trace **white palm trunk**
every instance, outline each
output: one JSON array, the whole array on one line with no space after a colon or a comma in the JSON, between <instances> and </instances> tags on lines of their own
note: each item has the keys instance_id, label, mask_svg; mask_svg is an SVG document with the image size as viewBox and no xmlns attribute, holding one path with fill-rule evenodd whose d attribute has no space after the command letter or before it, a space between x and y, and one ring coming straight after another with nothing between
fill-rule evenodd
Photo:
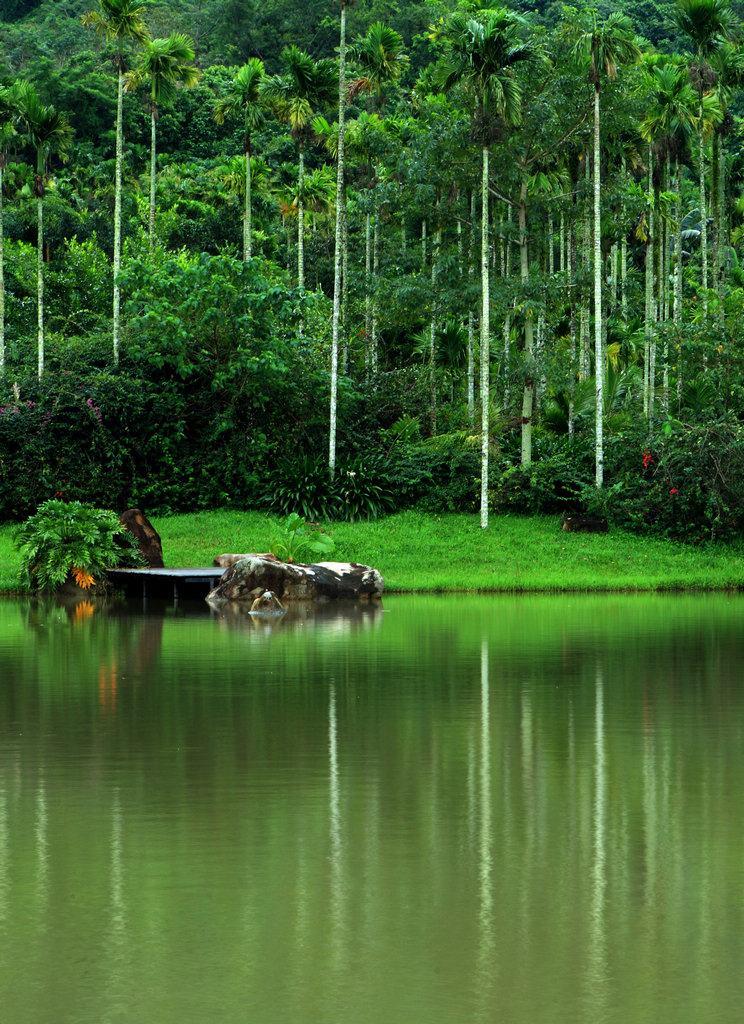
<instances>
[{"instance_id":1,"label":"white palm trunk","mask_svg":"<svg viewBox=\"0 0 744 1024\"><path fill-rule=\"evenodd\" d=\"M37 333L38 377L42 378L44 371L45 340L44 331L44 278L43 255L43 200L39 197L37 201Z\"/></svg>"},{"instance_id":2,"label":"white palm trunk","mask_svg":"<svg viewBox=\"0 0 744 1024\"><path fill-rule=\"evenodd\" d=\"M249 150L247 150L245 156L245 199L244 222L243 255L244 262L246 262L252 257L252 201L251 192L252 186L250 156Z\"/></svg>"},{"instance_id":3,"label":"white palm trunk","mask_svg":"<svg viewBox=\"0 0 744 1024\"><path fill-rule=\"evenodd\" d=\"M604 464L603 443L604 366L604 358L602 338L602 279L600 193L601 186L600 163L600 91L595 86L594 99L594 264L594 322L595 360L595 396L596 400L595 413L596 422L595 439L595 484L598 489L602 489Z\"/></svg>"},{"instance_id":4,"label":"white palm trunk","mask_svg":"<svg viewBox=\"0 0 744 1024\"><path fill-rule=\"evenodd\" d=\"M149 218L149 242L151 251L153 250L155 241L156 169L157 164L156 149L156 125L157 115L155 106L153 105L151 111L151 138L150 171Z\"/></svg>"},{"instance_id":5,"label":"white palm trunk","mask_svg":"<svg viewBox=\"0 0 744 1024\"><path fill-rule=\"evenodd\" d=\"M299 156L298 201L298 230L297 251L298 273L298 286L304 289L305 281L304 248L304 150L300 145Z\"/></svg>"},{"instance_id":6,"label":"white palm trunk","mask_svg":"<svg viewBox=\"0 0 744 1024\"><path fill-rule=\"evenodd\" d=\"M115 174L114 219L113 284L113 353L114 363L118 365L119 359L120 307L120 287L118 281L121 264L121 202L122 180L123 140L123 98L124 72L120 65L119 71L117 101Z\"/></svg>"},{"instance_id":7,"label":"white palm trunk","mask_svg":"<svg viewBox=\"0 0 744 1024\"><path fill-rule=\"evenodd\" d=\"M488 146L483 146L482 154L481 255L481 286L480 363L481 419L481 476L480 521L481 528L488 527L488 481L489 459L490 351L490 304L488 202L489 162Z\"/></svg>"},{"instance_id":8,"label":"white palm trunk","mask_svg":"<svg viewBox=\"0 0 744 1024\"><path fill-rule=\"evenodd\" d=\"M334 264L334 284L332 326L329 444L329 470L332 478L335 472L336 458L339 331L342 303L342 258L344 249L345 217L344 168L345 98L345 51L346 1L342 0L340 7L339 88L339 130L337 160L337 185ZM245 155L249 162L249 154Z\"/></svg>"},{"instance_id":9,"label":"white palm trunk","mask_svg":"<svg viewBox=\"0 0 744 1024\"><path fill-rule=\"evenodd\" d=\"M534 322L532 312L528 305L525 311L524 336L524 358L528 368L524 383L522 401L521 450L521 466L528 466L532 460L532 436L534 393L534 379L532 373L533 369L531 365L534 351ZM527 284L529 279L529 257L527 231L527 212L526 208L527 190L526 178L522 182L519 212L520 279L524 288Z\"/></svg>"},{"instance_id":10,"label":"white palm trunk","mask_svg":"<svg viewBox=\"0 0 744 1024\"><path fill-rule=\"evenodd\" d=\"M3 174L4 164L2 155L0 153L0 377L4 374L6 358L5 333L5 300L4 277L4 248L3 215L2 193L3 185Z\"/></svg>"}]
</instances>

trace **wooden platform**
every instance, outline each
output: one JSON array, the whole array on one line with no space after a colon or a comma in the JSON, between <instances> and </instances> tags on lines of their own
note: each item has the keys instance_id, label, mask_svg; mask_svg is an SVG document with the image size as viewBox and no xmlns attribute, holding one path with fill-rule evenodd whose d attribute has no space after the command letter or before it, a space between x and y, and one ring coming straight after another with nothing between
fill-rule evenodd
<instances>
[{"instance_id":1,"label":"wooden platform","mask_svg":"<svg viewBox=\"0 0 744 1024\"><path fill-rule=\"evenodd\" d=\"M180 598L205 598L209 591L215 587L224 572L224 568L214 566L209 567L175 568L138 568L109 570L107 575L114 587L123 591L127 597L156 598L172 599L177 603Z\"/></svg>"}]
</instances>

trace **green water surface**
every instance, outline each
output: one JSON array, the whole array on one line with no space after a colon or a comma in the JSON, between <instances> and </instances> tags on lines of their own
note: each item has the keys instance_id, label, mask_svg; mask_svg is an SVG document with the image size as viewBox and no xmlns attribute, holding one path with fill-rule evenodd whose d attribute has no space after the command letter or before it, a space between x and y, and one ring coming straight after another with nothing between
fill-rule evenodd
<instances>
[{"instance_id":1,"label":"green water surface","mask_svg":"<svg viewBox=\"0 0 744 1024\"><path fill-rule=\"evenodd\" d=\"M389 597L382 609L356 608L262 624L240 613L212 614L205 607L62 605L25 600L0 601L0 1024L494 1024L737 1024L744 1009L744 598L737 596Z\"/></svg>"}]
</instances>

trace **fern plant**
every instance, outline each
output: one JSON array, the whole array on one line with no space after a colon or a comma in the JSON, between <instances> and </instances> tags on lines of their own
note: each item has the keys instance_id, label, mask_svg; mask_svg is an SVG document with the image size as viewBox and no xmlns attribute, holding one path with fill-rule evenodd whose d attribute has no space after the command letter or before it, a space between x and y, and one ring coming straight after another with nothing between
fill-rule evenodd
<instances>
[{"instance_id":1,"label":"fern plant","mask_svg":"<svg viewBox=\"0 0 744 1024\"><path fill-rule=\"evenodd\" d=\"M36 590L55 591L71 576L84 590L104 581L106 570L122 565L141 565L134 537L120 523L116 513L76 501L66 502L56 499L49 499L15 531L14 541L21 557L20 579L27 585Z\"/></svg>"}]
</instances>

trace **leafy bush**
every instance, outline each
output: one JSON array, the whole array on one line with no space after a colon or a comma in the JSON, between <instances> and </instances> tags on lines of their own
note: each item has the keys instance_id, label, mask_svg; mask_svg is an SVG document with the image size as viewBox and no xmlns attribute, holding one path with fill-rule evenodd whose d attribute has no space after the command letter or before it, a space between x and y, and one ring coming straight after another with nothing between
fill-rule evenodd
<instances>
[{"instance_id":1,"label":"leafy bush","mask_svg":"<svg viewBox=\"0 0 744 1024\"><path fill-rule=\"evenodd\" d=\"M14 540L21 557L21 579L32 588L42 590L57 590L71 574L76 582L85 589L103 582L106 570L124 564L133 565L140 564L135 538L120 524L117 514L75 501L68 503L52 498L40 506L36 513L25 521L15 532Z\"/></svg>"},{"instance_id":2,"label":"leafy bush","mask_svg":"<svg viewBox=\"0 0 744 1024\"><path fill-rule=\"evenodd\" d=\"M375 518L395 507L388 463L375 455L364 455L348 460L331 476L326 460L321 457L304 456L294 460L286 459L279 462L270 477L262 499L271 509L282 514L297 513L308 519L341 519L351 521L362 518Z\"/></svg>"}]
</instances>

